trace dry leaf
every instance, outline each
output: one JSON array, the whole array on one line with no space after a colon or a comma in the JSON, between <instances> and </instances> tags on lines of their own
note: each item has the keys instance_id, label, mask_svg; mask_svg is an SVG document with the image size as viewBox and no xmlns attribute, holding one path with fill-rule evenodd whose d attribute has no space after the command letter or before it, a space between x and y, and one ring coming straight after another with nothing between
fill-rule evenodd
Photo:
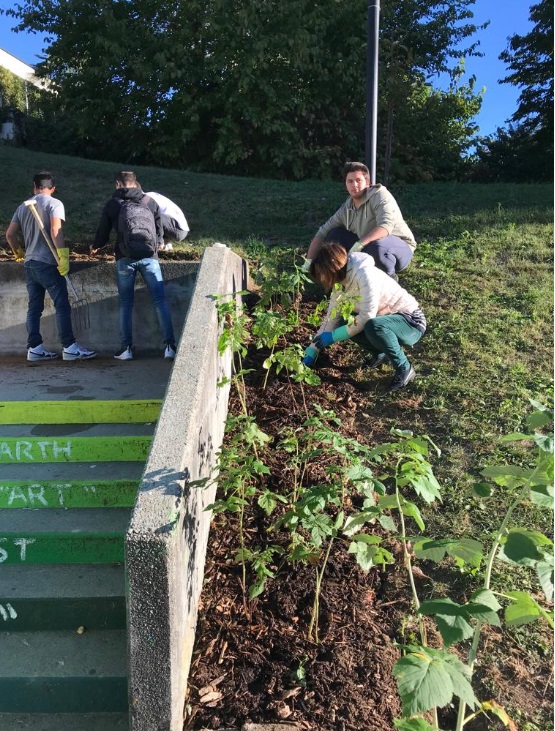
<instances>
[{"instance_id":1,"label":"dry leaf","mask_svg":"<svg viewBox=\"0 0 555 731\"><path fill-rule=\"evenodd\" d=\"M288 698L294 697L298 695L298 694L301 690L301 686L286 690L282 693L280 697L282 700L286 700Z\"/></svg>"},{"instance_id":2,"label":"dry leaf","mask_svg":"<svg viewBox=\"0 0 555 731\"><path fill-rule=\"evenodd\" d=\"M222 697L222 693L218 691L210 691L200 697L200 703L205 704L214 702L220 700Z\"/></svg>"}]
</instances>

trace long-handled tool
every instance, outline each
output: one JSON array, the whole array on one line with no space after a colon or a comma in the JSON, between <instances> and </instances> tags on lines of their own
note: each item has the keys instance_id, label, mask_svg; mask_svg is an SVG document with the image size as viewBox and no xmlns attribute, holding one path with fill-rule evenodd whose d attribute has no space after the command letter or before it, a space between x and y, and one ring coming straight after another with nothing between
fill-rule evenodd
<instances>
[{"instance_id":1,"label":"long-handled tool","mask_svg":"<svg viewBox=\"0 0 555 731\"><path fill-rule=\"evenodd\" d=\"M89 302L83 297L79 297L68 275L64 276L73 299L71 305L75 318L76 330L90 329ZM55 246L36 208L36 203L34 199L24 200L24 205L30 209L32 214L36 220L43 236L49 248L57 263L59 264L59 257Z\"/></svg>"}]
</instances>

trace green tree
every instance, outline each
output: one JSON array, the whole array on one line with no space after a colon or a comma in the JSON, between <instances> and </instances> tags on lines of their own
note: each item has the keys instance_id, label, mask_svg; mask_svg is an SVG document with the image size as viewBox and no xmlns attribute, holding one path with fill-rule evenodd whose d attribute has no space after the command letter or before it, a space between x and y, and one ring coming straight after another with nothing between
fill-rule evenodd
<instances>
[{"instance_id":1,"label":"green tree","mask_svg":"<svg viewBox=\"0 0 555 731\"><path fill-rule=\"evenodd\" d=\"M100 0L93 5L85 0L27 0L10 12L20 20L19 28L45 32L52 38L39 71L51 78L59 92L57 98L62 111L76 121L82 147L95 157L228 173L292 178L329 177L347 157L363 157L367 6L365 0L233 0L134 0ZM467 22L473 0L457 0L446 6L437 0L385 1L383 38L401 39L411 51L402 63L403 83L393 99L395 114L413 99L414 83L450 68L457 43L473 34L477 27ZM390 82L398 72L385 56L382 65ZM381 90L381 109L386 109L391 92L386 81ZM449 135L449 125L438 125L438 129ZM473 54L475 43L466 50Z\"/></svg>"},{"instance_id":2,"label":"green tree","mask_svg":"<svg viewBox=\"0 0 555 731\"><path fill-rule=\"evenodd\" d=\"M518 103L518 107L510 119L516 123L522 122L529 132L545 131L553 140L553 52L554 36L553 23L554 5L553 0L543 0L530 8L530 19L534 24L532 30L524 36L516 34L509 38L509 47L498 56L506 63L511 73L499 82L509 83L522 88Z\"/></svg>"},{"instance_id":3,"label":"green tree","mask_svg":"<svg viewBox=\"0 0 555 731\"><path fill-rule=\"evenodd\" d=\"M478 163L473 174L474 180L517 182L546 181L553 179L553 145L554 129L553 106L553 0L543 0L530 8L530 19L534 24L532 30L524 36L515 35L510 38L508 48L500 54L500 59L506 62L511 73L500 82L509 83L521 88L517 109L511 117L512 124L506 129L498 128L496 134L480 140L477 150Z\"/></svg>"}]
</instances>

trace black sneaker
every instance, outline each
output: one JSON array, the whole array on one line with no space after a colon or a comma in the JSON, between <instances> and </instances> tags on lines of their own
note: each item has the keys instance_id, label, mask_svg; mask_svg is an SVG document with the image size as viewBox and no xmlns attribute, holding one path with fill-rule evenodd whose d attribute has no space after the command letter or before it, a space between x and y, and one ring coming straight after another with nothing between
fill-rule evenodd
<instances>
[{"instance_id":1,"label":"black sneaker","mask_svg":"<svg viewBox=\"0 0 555 731\"><path fill-rule=\"evenodd\" d=\"M389 391L396 391L401 389L408 385L416 377L416 373L413 367L410 364L408 368L398 368L392 381L389 387Z\"/></svg>"}]
</instances>

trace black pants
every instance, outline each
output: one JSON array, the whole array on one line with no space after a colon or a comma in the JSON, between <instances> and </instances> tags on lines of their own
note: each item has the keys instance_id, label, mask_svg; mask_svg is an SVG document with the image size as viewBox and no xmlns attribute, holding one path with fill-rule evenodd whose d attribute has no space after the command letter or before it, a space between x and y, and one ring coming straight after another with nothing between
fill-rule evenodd
<instances>
[{"instance_id":1,"label":"black pants","mask_svg":"<svg viewBox=\"0 0 555 731\"><path fill-rule=\"evenodd\" d=\"M401 271L407 267L412 259L413 252L410 246L400 238L390 235L369 243L361 250L373 257L377 267L385 272L390 276L395 277L397 272ZM326 242L340 243L348 252L358 239L357 235L341 226L330 230L326 237Z\"/></svg>"}]
</instances>

